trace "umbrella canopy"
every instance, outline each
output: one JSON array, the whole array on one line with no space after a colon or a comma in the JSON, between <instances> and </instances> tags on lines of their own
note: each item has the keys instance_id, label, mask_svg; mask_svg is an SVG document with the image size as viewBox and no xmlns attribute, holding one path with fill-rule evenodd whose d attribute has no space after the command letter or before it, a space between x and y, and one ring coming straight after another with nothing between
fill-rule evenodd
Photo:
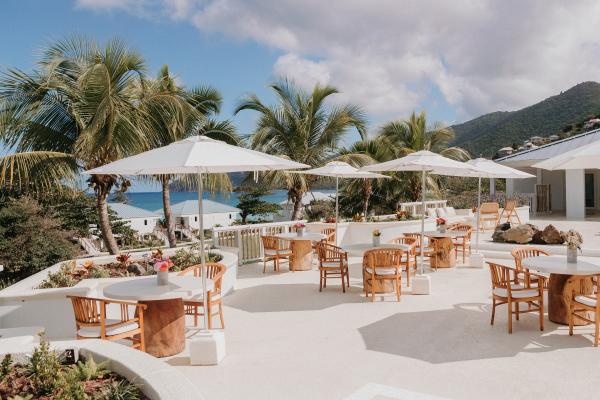
<instances>
[{"instance_id":1,"label":"umbrella canopy","mask_svg":"<svg viewBox=\"0 0 600 400\"><path fill-rule=\"evenodd\" d=\"M220 173L250 171L263 171L306 168L311 166L279 157L232 145L203 136L194 136L166 146L128 157L85 172L89 174L106 175L152 175L175 174L197 174L198 183L199 233L200 231L203 295L203 299L207 299L206 284L203 213L203 203L202 198L204 173ZM207 302L204 300L204 326L207 330Z\"/></svg>"},{"instance_id":2,"label":"umbrella canopy","mask_svg":"<svg viewBox=\"0 0 600 400\"><path fill-rule=\"evenodd\" d=\"M534 164L533 167L549 170L585 169L596 169L600 168L600 141L597 141L590 144L569 151L541 162Z\"/></svg>"},{"instance_id":3,"label":"umbrella canopy","mask_svg":"<svg viewBox=\"0 0 600 400\"><path fill-rule=\"evenodd\" d=\"M426 173L454 176L468 176L476 170L473 167L465 163L453 160L427 150L422 150L410 154L404 157L378 164L370 165L361 168L362 171L420 171L422 176L422 208L423 212L421 220L421 239L420 270L422 275L424 268L424 232L425 210L425 191Z\"/></svg>"},{"instance_id":4,"label":"umbrella canopy","mask_svg":"<svg viewBox=\"0 0 600 400\"><path fill-rule=\"evenodd\" d=\"M506 166L484 158L478 158L465 162L476 170L468 172L469 176L478 177L478 190L476 232L476 241L475 252L478 253L479 235L480 207L481 201L481 178L508 179L517 179L534 178L535 176L531 174Z\"/></svg>"},{"instance_id":5,"label":"umbrella canopy","mask_svg":"<svg viewBox=\"0 0 600 400\"><path fill-rule=\"evenodd\" d=\"M335 229L335 236L336 246L338 243L338 231L339 209L338 196L339 198L339 178L389 178L388 176L371 172L362 171L345 162L339 161L332 161L322 167L301 171L294 171L297 173L307 174L331 177L336 177L336 202L335 206L336 210Z\"/></svg>"}]
</instances>

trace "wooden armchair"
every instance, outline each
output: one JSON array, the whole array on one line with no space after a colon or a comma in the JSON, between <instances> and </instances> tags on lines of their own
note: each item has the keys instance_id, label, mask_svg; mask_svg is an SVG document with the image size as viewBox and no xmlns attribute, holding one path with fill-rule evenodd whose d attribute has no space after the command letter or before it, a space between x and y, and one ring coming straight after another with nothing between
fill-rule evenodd
<instances>
[{"instance_id":1,"label":"wooden armchair","mask_svg":"<svg viewBox=\"0 0 600 400\"><path fill-rule=\"evenodd\" d=\"M279 272L279 262L281 259L285 259L289 260L292 255L292 252L289 246L290 242L280 238L273 236L261 236L261 239L264 251L263 264L263 273L267 272L266 271L266 266L267 262L272 260L274 263L274 271ZM286 242L286 246L282 245Z\"/></svg>"},{"instance_id":2,"label":"wooden armchair","mask_svg":"<svg viewBox=\"0 0 600 400\"><path fill-rule=\"evenodd\" d=\"M539 283L535 275L533 276L528 272L530 271L522 266L522 260L527 258L545 256L549 256L549 253L541 249L531 246L520 246L515 248L511 251L511 255L513 256L517 272L515 284L519 284L522 280L527 288L533 284L537 285ZM543 280L544 289L547 289L548 279Z\"/></svg>"},{"instance_id":3,"label":"wooden armchair","mask_svg":"<svg viewBox=\"0 0 600 400\"><path fill-rule=\"evenodd\" d=\"M504 207L498 218L498 223L501 223L503 219L506 219L506 222L513 222L513 218L520 224L522 223L518 214L516 210L517 206L517 201L513 199L514 200L506 199Z\"/></svg>"},{"instance_id":4,"label":"wooden armchair","mask_svg":"<svg viewBox=\"0 0 600 400\"><path fill-rule=\"evenodd\" d=\"M226 265L219 263L206 263L207 279L213 280L213 289L207 293L207 297L208 301L207 306L208 316L208 329L212 329L212 317L218 313L222 329L224 329L224 322L222 304L222 295L221 290L222 282L222 278L226 271ZM204 315L203 309L204 303L203 299L184 299L183 303L185 315L190 315L194 317L194 326L198 326L198 317ZM201 277L201 265L193 265L181 271L178 275L185 275L192 274L197 277Z\"/></svg>"},{"instance_id":5,"label":"wooden armchair","mask_svg":"<svg viewBox=\"0 0 600 400\"><path fill-rule=\"evenodd\" d=\"M346 286L350 286L349 281L348 254L339 247L328 243L324 241L316 242L316 247L319 263L319 272L320 276L319 289L320 293L324 287L326 288L328 276L341 277L342 289L345 294Z\"/></svg>"},{"instance_id":6,"label":"wooden armchair","mask_svg":"<svg viewBox=\"0 0 600 400\"><path fill-rule=\"evenodd\" d=\"M100 339L112 341L126 339L132 341L132 347L145 351L144 330L144 311L147 305L131 302L76 296L66 296L71 300L74 312L76 326L77 332L76 336L78 340L83 339ZM120 306L120 319L115 319L107 318L106 313L106 305L115 304ZM136 309L134 316L130 316L130 306Z\"/></svg>"},{"instance_id":7,"label":"wooden armchair","mask_svg":"<svg viewBox=\"0 0 600 400\"><path fill-rule=\"evenodd\" d=\"M393 281L396 293L397 301L400 301L401 291L402 258L407 252L399 249L387 248L370 249L364 253L363 260L363 266L364 288L366 297L369 298L369 290L371 294L371 301L374 301L376 289L376 285L382 284L386 281Z\"/></svg>"},{"instance_id":8,"label":"wooden armchair","mask_svg":"<svg viewBox=\"0 0 600 400\"><path fill-rule=\"evenodd\" d=\"M512 333L512 318L515 314L518 321L521 312L533 312L537 311L539 314L539 330L544 331L544 324L543 285L539 285L535 288L529 287L514 283L517 270L509 267L490 262L487 262L490 268L492 285L492 297L493 303L492 308L491 323L493 326L495 314L495 309L498 305L507 304L508 314L508 334ZM523 302L529 305L527 310L520 310L519 304ZM538 279L545 280L543 276L537 275Z\"/></svg>"},{"instance_id":9,"label":"wooden armchair","mask_svg":"<svg viewBox=\"0 0 600 400\"><path fill-rule=\"evenodd\" d=\"M496 227L499 217L499 204L496 202L489 202L487 203L482 203L480 207L479 214L480 212L479 221L479 229L484 231L487 223L492 222L492 231Z\"/></svg>"},{"instance_id":10,"label":"wooden armchair","mask_svg":"<svg viewBox=\"0 0 600 400\"><path fill-rule=\"evenodd\" d=\"M418 256L420 256L421 248L421 237L420 233L404 233L403 236L411 238L414 238L416 241L416 249L415 249ZM429 257L433 254L434 250L431 243L427 243L423 249L424 257ZM428 238L424 237L424 241Z\"/></svg>"},{"instance_id":11,"label":"wooden armchair","mask_svg":"<svg viewBox=\"0 0 600 400\"><path fill-rule=\"evenodd\" d=\"M594 325L594 347L598 347L600 328L600 302L598 297L599 295L600 283L600 275L595 275L592 280L593 290L593 294L585 295L581 290L577 290L577 286L586 284L589 279L589 276L584 276L574 277L569 305L569 335L573 336L574 319L577 318ZM594 319L587 318L590 312L594 313Z\"/></svg>"},{"instance_id":12,"label":"wooden armchair","mask_svg":"<svg viewBox=\"0 0 600 400\"><path fill-rule=\"evenodd\" d=\"M406 273L407 287L410 287L410 278L411 274L416 276L417 270L417 239L413 237L405 236L400 236L389 241L389 243L396 244L401 244L409 246L409 248L403 257L402 262L402 266Z\"/></svg>"},{"instance_id":13,"label":"wooden armchair","mask_svg":"<svg viewBox=\"0 0 600 400\"><path fill-rule=\"evenodd\" d=\"M320 233L326 236L326 238L324 239L327 243L337 245L336 240L336 229L334 228L324 228L320 230Z\"/></svg>"},{"instance_id":14,"label":"wooden armchair","mask_svg":"<svg viewBox=\"0 0 600 400\"><path fill-rule=\"evenodd\" d=\"M462 253L462 260L464 264L467 251L471 255L471 246L472 228L471 224L457 223L450 226L449 230L455 231L466 232L466 236L456 237L452 239L455 250L456 257L458 254L459 249Z\"/></svg>"}]
</instances>

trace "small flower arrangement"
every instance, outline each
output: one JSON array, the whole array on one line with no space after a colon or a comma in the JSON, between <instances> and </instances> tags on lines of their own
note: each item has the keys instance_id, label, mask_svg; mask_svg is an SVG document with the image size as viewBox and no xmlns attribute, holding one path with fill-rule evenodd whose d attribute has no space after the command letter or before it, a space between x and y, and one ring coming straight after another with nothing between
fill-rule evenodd
<instances>
[{"instance_id":1,"label":"small flower arrangement","mask_svg":"<svg viewBox=\"0 0 600 400\"><path fill-rule=\"evenodd\" d=\"M446 219L442 218L436 218L436 225L440 226L441 225L446 225Z\"/></svg>"},{"instance_id":2,"label":"small flower arrangement","mask_svg":"<svg viewBox=\"0 0 600 400\"><path fill-rule=\"evenodd\" d=\"M325 221L327 223L334 223L336 222L336 218L332 216L328 217L327 217Z\"/></svg>"},{"instance_id":3,"label":"small flower arrangement","mask_svg":"<svg viewBox=\"0 0 600 400\"><path fill-rule=\"evenodd\" d=\"M580 250L581 252L581 245L583 244L583 240L579 232L575 231L576 230L570 229L564 236L564 240L566 244L568 249L573 250Z\"/></svg>"},{"instance_id":4,"label":"small flower arrangement","mask_svg":"<svg viewBox=\"0 0 600 400\"><path fill-rule=\"evenodd\" d=\"M93 261L89 260L81 264L84 268L88 270L94 267L95 265Z\"/></svg>"},{"instance_id":5,"label":"small flower arrangement","mask_svg":"<svg viewBox=\"0 0 600 400\"><path fill-rule=\"evenodd\" d=\"M305 228L307 226L304 223L300 222L297 223L292 226L297 229Z\"/></svg>"},{"instance_id":6,"label":"small flower arrangement","mask_svg":"<svg viewBox=\"0 0 600 400\"><path fill-rule=\"evenodd\" d=\"M121 265L126 266L127 266L131 257L132 256L128 253L123 253L116 256L116 261L120 263Z\"/></svg>"},{"instance_id":7,"label":"small flower arrangement","mask_svg":"<svg viewBox=\"0 0 600 400\"><path fill-rule=\"evenodd\" d=\"M381 231L377 229L375 230L373 230L372 235L375 237L380 237L381 235Z\"/></svg>"},{"instance_id":8,"label":"small flower arrangement","mask_svg":"<svg viewBox=\"0 0 600 400\"><path fill-rule=\"evenodd\" d=\"M352 217L352 221L355 222L364 222L365 219L363 215L357 213Z\"/></svg>"},{"instance_id":9,"label":"small flower arrangement","mask_svg":"<svg viewBox=\"0 0 600 400\"><path fill-rule=\"evenodd\" d=\"M154 265L154 270L157 272L167 272L170 268L174 266L174 263L170 261L169 257L165 258L167 259L155 260Z\"/></svg>"},{"instance_id":10,"label":"small flower arrangement","mask_svg":"<svg viewBox=\"0 0 600 400\"><path fill-rule=\"evenodd\" d=\"M408 212L405 210L400 210L396 211L396 216L397 220L406 220L408 217Z\"/></svg>"}]
</instances>

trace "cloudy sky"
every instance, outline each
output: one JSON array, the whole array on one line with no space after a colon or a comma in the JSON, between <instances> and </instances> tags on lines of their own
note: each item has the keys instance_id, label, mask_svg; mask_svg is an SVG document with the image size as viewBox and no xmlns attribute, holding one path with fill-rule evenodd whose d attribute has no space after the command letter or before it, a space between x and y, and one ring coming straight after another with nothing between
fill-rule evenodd
<instances>
[{"instance_id":1,"label":"cloudy sky","mask_svg":"<svg viewBox=\"0 0 600 400\"><path fill-rule=\"evenodd\" d=\"M88 0L61 1L5 0L0 28L0 65L30 69L35 59L33 53L49 41L75 32L103 40L116 36L124 38L147 57L150 70L155 71L166 62L185 84L206 83L222 90L226 100L224 115L231 118L231 110L242 95L252 91L269 100L266 84L277 76L289 76L307 88L317 82L336 85L343 93L335 101L358 103L367 110L373 127L386 119L404 117L413 110L427 109L430 119L450 123L463 121L490 111L518 109L566 89L579 82L599 79L600 37L595 31L600 22L600 1L424 0ZM252 129L252 115L242 115L235 119L244 133Z\"/></svg>"}]
</instances>

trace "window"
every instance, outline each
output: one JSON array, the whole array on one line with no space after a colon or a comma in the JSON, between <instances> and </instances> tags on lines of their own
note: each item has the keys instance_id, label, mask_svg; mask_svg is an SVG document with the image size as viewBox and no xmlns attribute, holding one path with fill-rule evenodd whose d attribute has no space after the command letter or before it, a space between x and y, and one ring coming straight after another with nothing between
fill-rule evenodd
<instances>
[{"instance_id":1,"label":"window","mask_svg":"<svg viewBox=\"0 0 600 400\"><path fill-rule=\"evenodd\" d=\"M144 225L148 225L148 221L146 220L144 220Z\"/></svg>"},{"instance_id":2,"label":"window","mask_svg":"<svg viewBox=\"0 0 600 400\"><path fill-rule=\"evenodd\" d=\"M198 216L194 217L195 222L199 221L198 220L198 217L196 217Z\"/></svg>"},{"instance_id":3,"label":"window","mask_svg":"<svg viewBox=\"0 0 600 400\"><path fill-rule=\"evenodd\" d=\"M229 214L229 219L232 219L232 214Z\"/></svg>"}]
</instances>

